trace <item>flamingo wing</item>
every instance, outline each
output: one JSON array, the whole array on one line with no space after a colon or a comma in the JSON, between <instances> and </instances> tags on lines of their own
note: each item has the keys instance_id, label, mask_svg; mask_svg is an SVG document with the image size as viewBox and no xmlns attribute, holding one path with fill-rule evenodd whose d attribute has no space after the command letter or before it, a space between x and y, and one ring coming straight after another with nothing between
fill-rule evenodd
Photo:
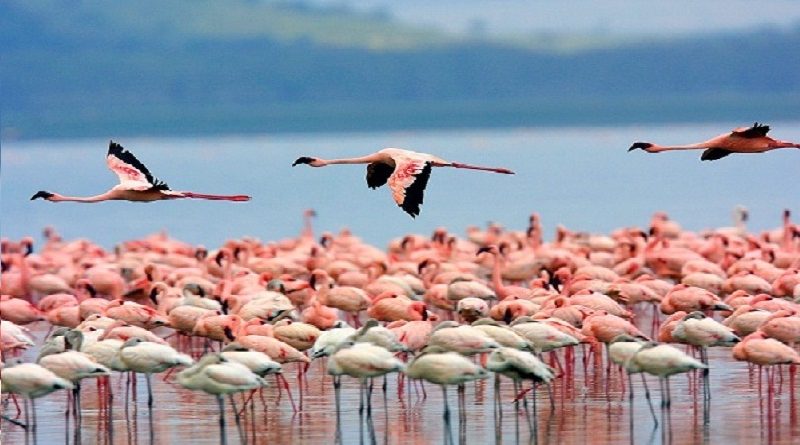
<instances>
[{"instance_id":1,"label":"flamingo wing","mask_svg":"<svg viewBox=\"0 0 800 445\"><path fill-rule=\"evenodd\" d=\"M423 202L423 194L431 173L432 167L432 163L427 161L412 159L404 159L400 161L396 161L396 165L393 173L388 179L389 187L391 188L393 197L397 204L407 213L413 217L419 215L420 211L420 206Z\"/></svg>"},{"instance_id":2,"label":"flamingo wing","mask_svg":"<svg viewBox=\"0 0 800 445\"><path fill-rule=\"evenodd\" d=\"M705 150L704 150L701 156L701 160L705 161L709 160L710 161L717 160L727 156L733 153L732 151L724 149L718 148L710 148Z\"/></svg>"},{"instance_id":3,"label":"flamingo wing","mask_svg":"<svg viewBox=\"0 0 800 445\"><path fill-rule=\"evenodd\" d=\"M120 184L116 187L129 190L146 190L153 189L165 191L169 189L168 185L164 182L154 177L149 171L146 166L142 163L130 152L117 143L110 141L107 157L107 166L119 177Z\"/></svg>"},{"instance_id":4,"label":"flamingo wing","mask_svg":"<svg viewBox=\"0 0 800 445\"><path fill-rule=\"evenodd\" d=\"M367 165L367 174L366 178L368 186L373 190L386 184L394 170L391 165L381 162L374 162Z\"/></svg>"},{"instance_id":5,"label":"flamingo wing","mask_svg":"<svg viewBox=\"0 0 800 445\"><path fill-rule=\"evenodd\" d=\"M757 138L766 136L770 129L769 125L758 124L760 123L755 122L752 127L746 128L738 128L732 131L731 136L746 138Z\"/></svg>"}]
</instances>

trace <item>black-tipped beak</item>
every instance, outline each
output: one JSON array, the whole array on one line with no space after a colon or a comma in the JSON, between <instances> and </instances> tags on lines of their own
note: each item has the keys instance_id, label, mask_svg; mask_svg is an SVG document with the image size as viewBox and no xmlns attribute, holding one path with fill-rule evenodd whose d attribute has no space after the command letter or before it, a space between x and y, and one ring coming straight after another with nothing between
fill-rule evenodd
<instances>
[{"instance_id":1,"label":"black-tipped beak","mask_svg":"<svg viewBox=\"0 0 800 445\"><path fill-rule=\"evenodd\" d=\"M39 191L33 195L30 199L30 200L34 200L38 198L41 198L46 200L52 197L54 194L50 192L44 191Z\"/></svg>"},{"instance_id":2,"label":"black-tipped beak","mask_svg":"<svg viewBox=\"0 0 800 445\"><path fill-rule=\"evenodd\" d=\"M417 270L418 270L418 274L422 274L422 272L428 265L429 264L429 260L426 259L419 263Z\"/></svg>"},{"instance_id":3,"label":"black-tipped beak","mask_svg":"<svg viewBox=\"0 0 800 445\"><path fill-rule=\"evenodd\" d=\"M309 278L309 282L308 283L311 288L315 290L317 290L316 287L316 277L313 273Z\"/></svg>"},{"instance_id":4,"label":"black-tipped beak","mask_svg":"<svg viewBox=\"0 0 800 445\"><path fill-rule=\"evenodd\" d=\"M235 339L233 332L230 327L226 326L224 329L224 333L225 337L232 341Z\"/></svg>"},{"instance_id":5,"label":"black-tipped beak","mask_svg":"<svg viewBox=\"0 0 800 445\"><path fill-rule=\"evenodd\" d=\"M291 165L294 167L300 164L309 164L313 162L314 158L303 156L305 157L300 157L294 161L295 162Z\"/></svg>"},{"instance_id":6,"label":"black-tipped beak","mask_svg":"<svg viewBox=\"0 0 800 445\"><path fill-rule=\"evenodd\" d=\"M481 249L480 247L476 253L476 257L477 256L483 253L490 252L492 248L488 247L481 247Z\"/></svg>"},{"instance_id":7,"label":"black-tipped beak","mask_svg":"<svg viewBox=\"0 0 800 445\"><path fill-rule=\"evenodd\" d=\"M220 267L222 267L222 259L223 255L222 251L219 251L215 257L215 260L216 264Z\"/></svg>"},{"instance_id":8,"label":"black-tipped beak","mask_svg":"<svg viewBox=\"0 0 800 445\"><path fill-rule=\"evenodd\" d=\"M26 257L32 254L34 249L32 244L28 243L27 245L26 243L26 250L24 254L25 258Z\"/></svg>"},{"instance_id":9,"label":"black-tipped beak","mask_svg":"<svg viewBox=\"0 0 800 445\"><path fill-rule=\"evenodd\" d=\"M636 149L646 149L652 146L653 144L645 142L634 142L628 150L628 152L632 151Z\"/></svg>"},{"instance_id":10,"label":"black-tipped beak","mask_svg":"<svg viewBox=\"0 0 800 445\"><path fill-rule=\"evenodd\" d=\"M150 300L156 305L158 305L157 296L158 292L158 288L154 288L150 291L149 296Z\"/></svg>"},{"instance_id":11,"label":"black-tipped beak","mask_svg":"<svg viewBox=\"0 0 800 445\"><path fill-rule=\"evenodd\" d=\"M227 300L223 300L221 303L221 310L223 314L228 315L229 311L229 305Z\"/></svg>"},{"instance_id":12,"label":"black-tipped beak","mask_svg":"<svg viewBox=\"0 0 800 445\"><path fill-rule=\"evenodd\" d=\"M422 321L427 321L428 319L428 312L426 308L422 313Z\"/></svg>"},{"instance_id":13,"label":"black-tipped beak","mask_svg":"<svg viewBox=\"0 0 800 445\"><path fill-rule=\"evenodd\" d=\"M506 324L510 324L513 320L513 316L512 312L510 308L507 308L503 316L503 320Z\"/></svg>"}]
</instances>

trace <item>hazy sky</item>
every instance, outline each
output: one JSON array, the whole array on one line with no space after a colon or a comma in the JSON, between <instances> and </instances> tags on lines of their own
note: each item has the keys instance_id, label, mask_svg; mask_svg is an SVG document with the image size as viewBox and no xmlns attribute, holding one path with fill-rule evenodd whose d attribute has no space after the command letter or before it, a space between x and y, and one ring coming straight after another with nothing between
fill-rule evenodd
<instances>
[{"instance_id":1,"label":"hazy sky","mask_svg":"<svg viewBox=\"0 0 800 445\"><path fill-rule=\"evenodd\" d=\"M524 0L314 0L321 3L349 5L361 9L383 8L390 11L397 19L411 23L432 25L456 32L464 31L476 20L483 21L487 31L495 34L529 32L593 32L600 31L625 34L655 33L664 34L711 31L764 26L787 26L800 24L800 1L794 0L649 0L645 1L617 0L550 0L546 1Z\"/></svg>"}]
</instances>

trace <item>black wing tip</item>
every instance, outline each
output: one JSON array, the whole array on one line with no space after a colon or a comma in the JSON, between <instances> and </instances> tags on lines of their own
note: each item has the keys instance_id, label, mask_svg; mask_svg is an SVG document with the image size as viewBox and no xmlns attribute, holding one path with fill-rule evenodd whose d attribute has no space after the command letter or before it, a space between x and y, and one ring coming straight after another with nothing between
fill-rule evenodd
<instances>
[{"instance_id":1,"label":"black wing tip","mask_svg":"<svg viewBox=\"0 0 800 445\"><path fill-rule=\"evenodd\" d=\"M405 212L413 218L415 219L420 213L420 209L418 205L416 206L410 206L412 205L407 206L403 204L398 206L402 208L402 210Z\"/></svg>"},{"instance_id":2,"label":"black wing tip","mask_svg":"<svg viewBox=\"0 0 800 445\"><path fill-rule=\"evenodd\" d=\"M300 164L309 164L314 161L314 158L305 156L303 156L298 158L293 162L292 167L296 166Z\"/></svg>"},{"instance_id":3,"label":"black wing tip","mask_svg":"<svg viewBox=\"0 0 800 445\"><path fill-rule=\"evenodd\" d=\"M125 149L121 145L117 143L110 139L109 143L108 154L112 154L116 155L122 153Z\"/></svg>"},{"instance_id":4,"label":"black wing tip","mask_svg":"<svg viewBox=\"0 0 800 445\"><path fill-rule=\"evenodd\" d=\"M712 161L717 160L732 154L732 152L728 150L715 148L711 148L704 151L701 155L701 161Z\"/></svg>"},{"instance_id":5,"label":"black wing tip","mask_svg":"<svg viewBox=\"0 0 800 445\"><path fill-rule=\"evenodd\" d=\"M770 130L770 126L762 123L754 122L752 126L743 130L735 131L734 130L734 134L740 137L748 138L752 138L765 137Z\"/></svg>"},{"instance_id":6,"label":"black wing tip","mask_svg":"<svg viewBox=\"0 0 800 445\"><path fill-rule=\"evenodd\" d=\"M414 218L420 214L420 205L422 205L424 201L424 191L426 187L432 171L432 167L431 163L426 163L421 172L417 174L415 180L406 190L406 195L404 201L400 206L403 210Z\"/></svg>"},{"instance_id":7,"label":"black wing tip","mask_svg":"<svg viewBox=\"0 0 800 445\"><path fill-rule=\"evenodd\" d=\"M30 199L30 200L34 200L40 198L41 198L46 200L53 196L54 196L54 194L50 192L40 190L40 191L36 192Z\"/></svg>"}]
</instances>

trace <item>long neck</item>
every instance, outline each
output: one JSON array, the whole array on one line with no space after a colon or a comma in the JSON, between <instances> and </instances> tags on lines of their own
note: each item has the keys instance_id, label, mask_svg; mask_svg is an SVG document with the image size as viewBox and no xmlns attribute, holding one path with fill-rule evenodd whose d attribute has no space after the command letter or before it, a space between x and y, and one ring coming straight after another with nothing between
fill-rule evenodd
<instances>
[{"instance_id":1,"label":"long neck","mask_svg":"<svg viewBox=\"0 0 800 445\"><path fill-rule=\"evenodd\" d=\"M699 143L683 145L666 146L656 145L653 147L658 151L665 151L682 150L703 149L708 148L708 144L704 143Z\"/></svg>"},{"instance_id":2,"label":"long neck","mask_svg":"<svg viewBox=\"0 0 800 445\"><path fill-rule=\"evenodd\" d=\"M380 156L376 154L372 154L370 155L361 157L351 158L324 160L325 165L340 164L367 164L381 160Z\"/></svg>"},{"instance_id":3,"label":"long neck","mask_svg":"<svg viewBox=\"0 0 800 445\"><path fill-rule=\"evenodd\" d=\"M56 202L75 202L90 203L104 201L109 200L114 198L111 190L102 194L93 196L85 197L78 197L66 196L55 194L50 198L51 201Z\"/></svg>"},{"instance_id":4,"label":"long neck","mask_svg":"<svg viewBox=\"0 0 800 445\"><path fill-rule=\"evenodd\" d=\"M505 288L502 282L501 271L501 260L498 254L493 254L493 260L494 260L492 272L492 284L495 289L496 293L500 294L504 293Z\"/></svg>"}]
</instances>

